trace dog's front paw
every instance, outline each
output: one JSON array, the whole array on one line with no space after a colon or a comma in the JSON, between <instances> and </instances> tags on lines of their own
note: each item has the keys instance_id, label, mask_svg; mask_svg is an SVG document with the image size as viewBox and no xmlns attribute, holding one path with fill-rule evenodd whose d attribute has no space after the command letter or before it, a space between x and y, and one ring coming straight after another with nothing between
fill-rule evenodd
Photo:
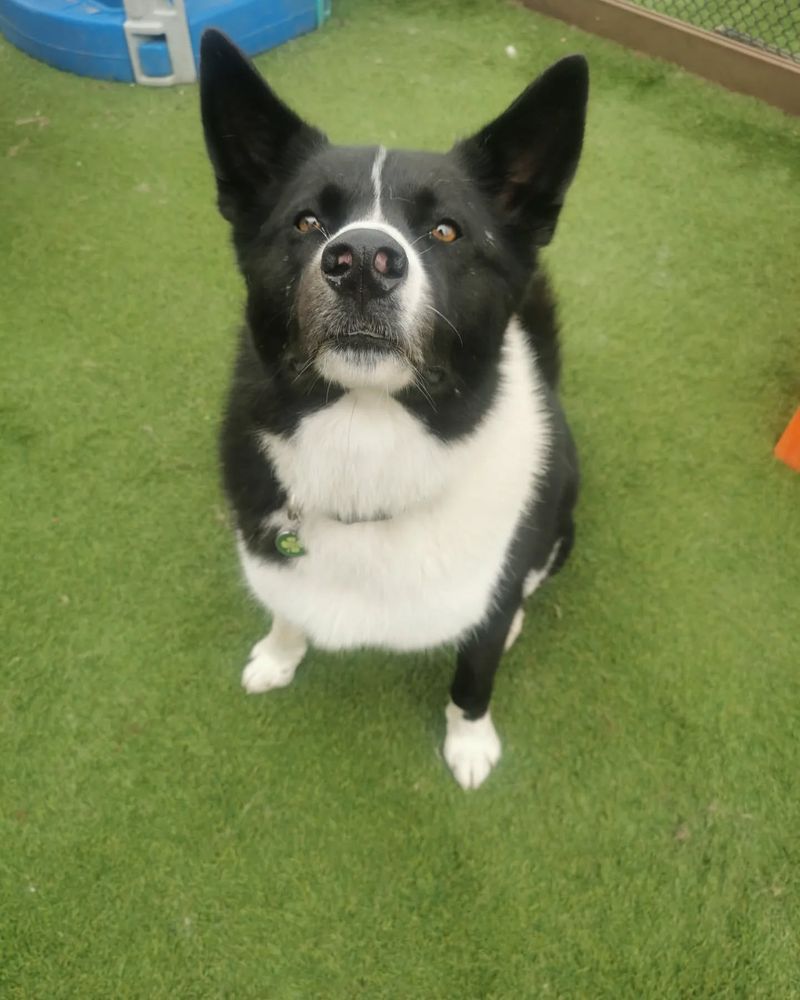
<instances>
[{"instance_id":1,"label":"dog's front paw","mask_svg":"<svg viewBox=\"0 0 800 1000\"><path fill-rule=\"evenodd\" d=\"M480 719L472 720L465 718L463 711L452 702L446 708L447 730L443 751L445 759L459 785L465 789L474 789L480 786L500 759L501 753L501 744L488 711Z\"/></svg>"},{"instance_id":2,"label":"dog's front paw","mask_svg":"<svg viewBox=\"0 0 800 1000\"><path fill-rule=\"evenodd\" d=\"M273 632L253 646L249 660L242 674L241 684L249 694L263 693L269 690L289 685L293 679L296 670L305 652L305 644L276 641Z\"/></svg>"}]
</instances>

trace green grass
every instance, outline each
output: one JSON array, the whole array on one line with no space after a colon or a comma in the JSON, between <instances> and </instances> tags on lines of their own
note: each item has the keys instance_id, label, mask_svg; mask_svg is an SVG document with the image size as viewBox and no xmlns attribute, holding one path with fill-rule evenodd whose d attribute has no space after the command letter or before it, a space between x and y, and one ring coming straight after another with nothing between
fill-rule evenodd
<instances>
[{"instance_id":1,"label":"green grass","mask_svg":"<svg viewBox=\"0 0 800 1000\"><path fill-rule=\"evenodd\" d=\"M406 6L341 0L327 28L258 60L280 92L340 140L440 147L497 113L550 59L581 49L592 61L593 93L584 160L548 261L563 302L566 399L586 471L576 553L568 568L537 600L499 680L494 707L506 754L485 788L468 796L453 783L439 756L449 657L311 654L292 688L255 700L242 695L238 672L264 621L242 588L217 486L214 437L242 297L202 148L194 87L160 91L105 84L60 74L0 46L1 129L2 523L3 666L0 686L0 994L5 998L265 998L269 1000L800 997L800 748L799 477L772 459L771 447L800 399L799 124L762 105L501 2Z\"/></svg>"}]
</instances>

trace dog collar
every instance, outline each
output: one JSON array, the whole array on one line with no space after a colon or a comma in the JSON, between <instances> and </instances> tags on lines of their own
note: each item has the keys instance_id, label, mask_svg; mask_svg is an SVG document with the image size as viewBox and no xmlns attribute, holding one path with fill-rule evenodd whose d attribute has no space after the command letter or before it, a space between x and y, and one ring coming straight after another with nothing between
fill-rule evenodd
<instances>
[{"instance_id":1,"label":"dog collar","mask_svg":"<svg viewBox=\"0 0 800 1000\"><path fill-rule=\"evenodd\" d=\"M299 533L302 511L294 498L290 495L286 506L287 518L287 524L277 532L275 539L275 548L280 555L288 559L296 558L306 554L306 550L300 538Z\"/></svg>"},{"instance_id":2,"label":"dog collar","mask_svg":"<svg viewBox=\"0 0 800 1000\"><path fill-rule=\"evenodd\" d=\"M285 558L291 559L306 555L307 551L300 537L300 528L302 517L302 508L291 496L287 505L287 524L277 532L275 539L275 547L278 553ZM389 519L388 515L382 515L371 518L344 519L336 515L328 515L330 519L346 525L372 523Z\"/></svg>"}]
</instances>

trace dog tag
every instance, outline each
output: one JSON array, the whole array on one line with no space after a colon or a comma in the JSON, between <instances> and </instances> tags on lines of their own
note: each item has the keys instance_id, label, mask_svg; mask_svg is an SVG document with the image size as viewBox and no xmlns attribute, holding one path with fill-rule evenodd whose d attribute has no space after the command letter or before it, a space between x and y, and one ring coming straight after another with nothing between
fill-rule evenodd
<instances>
[{"instance_id":1,"label":"dog tag","mask_svg":"<svg viewBox=\"0 0 800 1000\"><path fill-rule=\"evenodd\" d=\"M297 531L292 529L283 529L276 534L275 542L275 546L278 553L287 558L295 558L306 554L306 550L299 538Z\"/></svg>"}]
</instances>

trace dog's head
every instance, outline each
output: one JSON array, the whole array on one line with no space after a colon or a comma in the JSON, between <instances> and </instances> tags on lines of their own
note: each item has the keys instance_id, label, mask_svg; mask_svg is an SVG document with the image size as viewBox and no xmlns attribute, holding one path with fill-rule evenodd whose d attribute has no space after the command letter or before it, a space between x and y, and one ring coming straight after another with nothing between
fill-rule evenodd
<instances>
[{"instance_id":1,"label":"dog's head","mask_svg":"<svg viewBox=\"0 0 800 1000\"><path fill-rule=\"evenodd\" d=\"M207 145L217 180L220 211L231 224L239 263L248 288L248 322L260 357L276 376L282 374L301 391L305 380L346 388L376 385L396 394L418 392L430 399L467 389L499 354L503 333L529 282L537 248L549 242L581 151L588 86L587 62L578 55L561 60L530 85L501 116L445 154L331 146L323 134L303 121L272 92L252 65L224 35L212 30L204 34L201 56L202 115Z\"/></svg>"}]
</instances>

